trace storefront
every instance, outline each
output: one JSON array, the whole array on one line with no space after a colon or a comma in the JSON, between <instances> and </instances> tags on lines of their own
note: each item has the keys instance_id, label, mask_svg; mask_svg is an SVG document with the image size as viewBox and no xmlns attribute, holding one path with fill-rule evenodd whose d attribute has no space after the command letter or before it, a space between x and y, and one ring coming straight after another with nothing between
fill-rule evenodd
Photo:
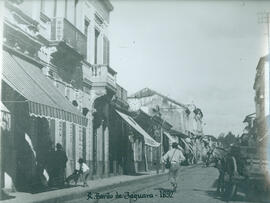
<instances>
[{"instance_id":1,"label":"storefront","mask_svg":"<svg viewBox=\"0 0 270 203\"><path fill-rule=\"evenodd\" d=\"M151 137L132 117L118 111L116 111L119 115L133 130L129 132L128 138L129 136L129 140L132 144L132 147L134 155L134 160L135 170L136 172L148 170L149 168L149 161L148 159L153 155L147 156L147 150L150 149L151 151L155 149L159 148L160 144Z\"/></svg>"},{"instance_id":2,"label":"storefront","mask_svg":"<svg viewBox=\"0 0 270 203\"><path fill-rule=\"evenodd\" d=\"M67 175L71 173L75 167L75 163L78 158L83 157L85 144L83 140L85 129L87 125L87 119L82 115L80 111L73 106L51 82L48 78L42 74L41 69L43 65L36 61L13 50L5 48L3 52L2 92L2 100L11 113L14 117L12 124L14 124L14 142L11 148L16 149L14 160L16 166L12 167L16 172L12 178L17 190L27 191L37 187L45 177L41 177L45 173L46 163L46 158L49 151L54 147L56 143L61 143L68 156L67 171Z\"/></svg>"},{"instance_id":3,"label":"storefront","mask_svg":"<svg viewBox=\"0 0 270 203\"><path fill-rule=\"evenodd\" d=\"M13 163L9 162L9 158L11 158L13 154L13 150L10 146L12 145L13 139L12 131L11 126L11 120L12 118L10 112L2 102L0 103L1 113L0 111L1 118L0 122L1 128L0 141L1 145L0 158L1 161L0 166L0 172L1 176L0 178L1 188L10 189L11 189L12 185L12 182L10 176L12 176L7 173L8 170L11 174L13 172L12 171L8 169L12 168L12 164ZM5 156L9 154L9 157Z\"/></svg>"}]
</instances>

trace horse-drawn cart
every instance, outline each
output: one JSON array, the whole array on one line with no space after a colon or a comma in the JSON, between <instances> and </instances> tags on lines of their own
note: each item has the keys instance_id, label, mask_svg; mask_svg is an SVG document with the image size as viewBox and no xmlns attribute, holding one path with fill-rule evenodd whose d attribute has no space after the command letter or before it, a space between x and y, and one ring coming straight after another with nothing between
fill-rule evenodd
<instances>
[{"instance_id":1,"label":"horse-drawn cart","mask_svg":"<svg viewBox=\"0 0 270 203\"><path fill-rule=\"evenodd\" d=\"M238 190L240 190L248 196L257 194L256 195L265 193L269 191L268 172L268 162L263 158L263 154L257 149L261 149L255 146L249 147L251 146L235 146L231 148L226 157L226 164L224 176L224 190L225 188L224 197L227 201L228 200L232 199L237 193Z\"/></svg>"}]
</instances>

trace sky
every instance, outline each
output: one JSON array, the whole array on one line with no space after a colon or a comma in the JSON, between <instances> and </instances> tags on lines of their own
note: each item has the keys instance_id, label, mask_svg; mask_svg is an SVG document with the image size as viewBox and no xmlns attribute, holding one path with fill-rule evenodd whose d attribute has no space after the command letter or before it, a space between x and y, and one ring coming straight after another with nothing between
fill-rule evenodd
<instances>
[{"instance_id":1,"label":"sky","mask_svg":"<svg viewBox=\"0 0 270 203\"><path fill-rule=\"evenodd\" d=\"M204 112L204 133L217 136L222 132L226 133L230 131L236 134L241 134L244 126L243 121L245 116L255 111L254 92L253 87L257 65L260 57L267 53L267 44L266 25L258 23L258 13L264 11L270 11L270 1L205 1L147 0L143 1L127 0L111 0L114 8L111 14L110 27L111 54L110 58L112 68L118 72L117 77L118 83L126 89L129 95L147 87L155 90L182 103L188 104L193 103Z\"/></svg>"}]
</instances>

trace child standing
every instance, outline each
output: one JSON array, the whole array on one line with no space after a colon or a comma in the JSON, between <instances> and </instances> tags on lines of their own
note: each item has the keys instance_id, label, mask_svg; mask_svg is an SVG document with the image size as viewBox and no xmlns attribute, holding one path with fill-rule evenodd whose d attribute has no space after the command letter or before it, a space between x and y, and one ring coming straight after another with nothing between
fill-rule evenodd
<instances>
[{"instance_id":1,"label":"child standing","mask_svg":"<svg viewBox=\"0 0 270 203\"><path fill-rule=\"evenodd\" d=\"M79 165L79 169L82 175L83 183L83 187L88 186L87 182L87 178L88 178L90 172L89 168L86 164L82 158L81 157L78 161Z\"/></svg>"}]
</instances>

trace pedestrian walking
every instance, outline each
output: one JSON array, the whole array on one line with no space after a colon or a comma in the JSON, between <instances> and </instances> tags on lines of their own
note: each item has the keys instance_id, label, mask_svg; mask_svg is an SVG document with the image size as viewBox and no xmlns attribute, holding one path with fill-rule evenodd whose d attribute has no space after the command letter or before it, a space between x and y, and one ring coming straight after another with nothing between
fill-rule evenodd
<instances>
[{"instance_id":1,"label":"pedestrian walking","mask_svg":"<svg viewBox=\"0 0 270 203\"><path fill-rule=\"evenodd\" d=\"M57 142L56 149L57 149L54 154L55 158L54 156L54 170L56 182L58 186L63 186L64 184L65 175L66 163L68 159L66 153L63 149L62 145L58 143Z\"/></svg>"},{"instance_id":2,"label":"pedestrian walking","mask_svg":"<svg viewBox=\"0 0 270 203\"><path fill-rule=\"evenodd\" d=\"M87 181L88 177L90 173L89 167L87 165L81 157L78 161L79 165L79 169L81 176L83 180L83 187L88 186Z\"/></svg>"},{"instance_id":3,"label":"pedestrian walking","mask_svg":"<svg viewBox=\"0 0 270 203\"><path fill-rule=\"evenodd\" d=\"M173 188L174 193L175 192L177 188L177 179L180 167L181 162L185 160L185 158L182 152L179 148L178 143L174 142L173 144L172 142L172 149L170 150L162 157L162 161L167 163L165 164L168 165L169 171L169 180Z\"/></svg>"}]
</instances>

